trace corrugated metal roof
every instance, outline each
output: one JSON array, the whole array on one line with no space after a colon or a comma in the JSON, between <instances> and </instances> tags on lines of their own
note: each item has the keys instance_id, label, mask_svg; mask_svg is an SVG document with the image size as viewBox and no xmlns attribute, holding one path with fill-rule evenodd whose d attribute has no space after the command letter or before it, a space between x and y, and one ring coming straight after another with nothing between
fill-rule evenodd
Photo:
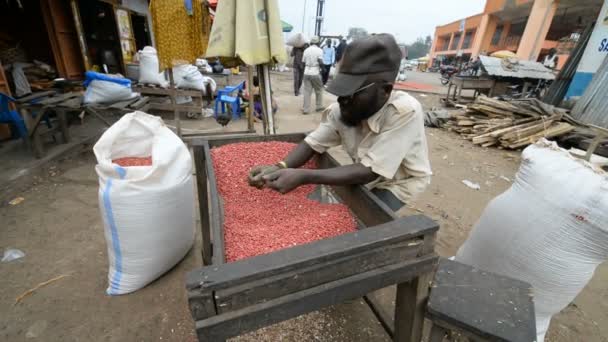
<instances>
[{"instance_id":1,"label":"corrugated metal roof","mask_svg":"<svg viewBox=\"0 0 608 342\"><path fill-rule=\"evenodd\" d=\"M571 112L572 116L584 123L591 124L605 128L608 128L608 116L607 112L608 104L608 80L608 57L606 57L582 96L577 102Z\"/></svg>"},{"instance_id":2,"label":"corrugated metal roof","mask_svg":"<svg viewBox=\"0 0 608 342\"><path fill-rule=\"evenodd\" d=\"M523 60L519 60L517 65L512 69L507 69L503 67L503 59L494 57L484 56L480 56L481 63L486 72L491 76L522 78L542 79L549 80L555 80L555 75L551 70L543 66L541 63L537 62Z\"/></svg>"}]
</instances>

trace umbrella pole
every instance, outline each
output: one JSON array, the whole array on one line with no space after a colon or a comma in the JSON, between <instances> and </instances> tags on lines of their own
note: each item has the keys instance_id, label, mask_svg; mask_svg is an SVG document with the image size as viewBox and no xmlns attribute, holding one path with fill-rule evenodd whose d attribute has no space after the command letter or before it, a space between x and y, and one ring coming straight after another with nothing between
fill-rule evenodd
<instances>
[{"instance_id":1,"label":"umbrella pole","mask_svg":"<svg viewBox=\"0 0 608 342\"><path fill-rule=\"evenodd\" d=\"M253 83L253 76L254 68L253 66L249 66L247 67L248 77L248 83L247 88L248 86L249 100L249 115L247 119L248 119L248 130L251 132L255 131L254 130L254 113L255 109L254 102L254 96L252 91L254 86Z\"/></svg>"},{"instance_id":2,"label":"umbrella pole","mask_svg":"<svg viewBox=\"0 0 608 342\"><path fill-rule=\"evenodd\" d=\"M264 86L265 80L263 76L263 70L262 65L256 65L257 73L259 81L259 93L262 106L262 114L263 134L268 136L269 132L268 130L267 107L266 98L264 94Z\"/></svg>"},{"instance_id":3,"label":"umbrella pole","mask_svg":"<svg viewBox=\"0 0 608 342\"><path fill-rule=\"evenodd\" d=\"M263 89L263 96L265 100L266 104L266 108L264 110L266 114L268 134L272 134L272 135L276 134L276 131L274 123L274 116L272 110L271 88L270 83L270 79L269 68L268 64L264 64L261 66L263 73L263 77L264 81L262 91Z\"/></svg>"}]
</instances>

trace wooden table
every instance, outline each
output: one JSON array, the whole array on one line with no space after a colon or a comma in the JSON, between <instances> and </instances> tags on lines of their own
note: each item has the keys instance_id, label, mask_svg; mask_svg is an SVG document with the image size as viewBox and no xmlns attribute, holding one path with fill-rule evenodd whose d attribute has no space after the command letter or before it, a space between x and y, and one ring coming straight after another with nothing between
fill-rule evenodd
<instances>
[{"instance_id":1,"label":"wooden table","mask_svg":"<svg viewBox=\"0 0 608 342\"><path fill-rule=\"evenodd\" d=\"M67 116L68 112L80 112L84 111L98 118L108 126L112 124L102 113L108 113L109 112L122 114L134 110L147 110L149 100L147 97L130 99L128 100L105 104L82 104L83 92L75 92L59 93L53 89L49 91L35 93L17 100L17 107L25 122L28 133L28 142L32 148L36 158L41 158L44 154L43 137L58 131L61 133L63 143L69 143L70 137ZM50 110L57 115L58 126L48 129L42 129L40 124L44 117Z\"/></svg>"},{"instance_id":2,"label":"wooden table","mask_svg":"<svg viewBox=\"0 0 608 342\"><path fill-rule=\"evenodd\" d=\"M200 341L221 341L234 336L351 299L363 297L394 341L421 341L428 286L438 259L434 251L435 235L438 229L437 223L422 215L400 218L364 186L335 186L327 189L333 197L347 205L359 223L359 231L230 263L225 262L222 201L218 192L210 154L210 148L238 142L282 141L301 142L305 134L268 136L212 137L191 140L195 160L202 238L202 256L205 267L191 271L187 276L186 287L191 314L196 323L196 332ZM380 305L369 292L397 284L394 315ZM326 153L317 160L320 168L336 167L337 162Z\"/></svg>"},{"instance_id":3,"label":"wooden table","mask_svg":"<svg viewBox=\"0 0 608 342\"><path fill-rule=\"evenodd\" d=\"M536 340L536 326L532 286L528 283L477 269L471 266L454 261L442 259L439 264L431 291L427 309L427 317L433 322L429 342L441 342L448 331L458 332L473 341L492 341L531 342Z\"/></svg>"},{"instance_id":4,"label":"wooden table","mask_svg":"<svg viewBox=\"0 0 608 342\"><path fill-rule=\"evenodd\" d=\"M485 78L481 78L474 76L455 76L451 78L450 82L446 96L446 100L449 100L452 87L454 87L453 100L458 103L461 101L462 91L467 89L471 90L475 90L474 98L480 91L488 91L488 96L491 97L493 96L493 89L496 83L494 79Z\"/></svg>"},{"instance_id":5,"label":"wooden table","mask_svg":"<svg viewBox=\"0 0 608 342\"><path fill-rule=\"evenodd\" d=\"M213 95L205 96L201 90L193 90L173 88L172 87L166 88L145 84L137 83L132 85L132 90L135 92L152 97L167 97L170 99L170 103L161 103L150 101L149 110L174 111L174 118L178 136L182 137L181 130L181 123L180 116L181 112L194 113L198 116L201 115L205 100L209 102L211 101ZM180 96L189 96L193 98L193 102L190 104L176 104L176 98Z\"/></svg>"}]
</instances>

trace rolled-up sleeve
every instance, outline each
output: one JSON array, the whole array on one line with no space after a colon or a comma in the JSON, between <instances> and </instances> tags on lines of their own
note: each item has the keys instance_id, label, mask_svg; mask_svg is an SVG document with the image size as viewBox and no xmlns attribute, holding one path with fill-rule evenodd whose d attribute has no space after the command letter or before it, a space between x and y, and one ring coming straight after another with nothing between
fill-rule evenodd
<instances>
[{"instance_id":1,"label":"rolled-up sleeve","mask_svg":"<svg viewBox=\"0 0 608 342\"><path fill-rule=\"evenodd\" d=\"M410 111L391 116L385 124L383 131L379 132L377 139L374 143L364 154L360 156L362 165L371 168L373 172L387 179L392 179L395 175L399 167L403 162L407 154L419 140L420 130L416 127L414 119L415 112L413 109Z\"/></svg>"},{"instance_id":2,"label":"rolled-up sleeve","mask_svg":"<svg viewBox=\"0 0 608 342\"><path fill-rule=\"evenodd\" d=\"M327 119L322 122L318 127L305 138L305 142L314 150L318 153L325 153L329 148L337 146L341 144L341 140L339 132L336 126L336 120L338 120L339 110L335 105L328 108L328 112Z\"/></svg>"}]
</instances>

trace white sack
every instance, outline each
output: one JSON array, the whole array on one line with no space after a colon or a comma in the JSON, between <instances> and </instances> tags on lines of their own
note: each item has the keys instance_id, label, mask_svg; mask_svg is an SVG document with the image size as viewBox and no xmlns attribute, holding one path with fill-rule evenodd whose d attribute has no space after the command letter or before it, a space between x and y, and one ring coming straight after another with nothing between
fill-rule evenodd
<instances>
[{"instance_id":1,"label":"white sack","mask_svg":"<svg viewBox=\"0 0 608 342\"><path fill-rule=\"evenodd\" d=\"M107 293L111 295L126 294L140 289L170 269L182 259L193 245L195 208L192 175L192 160L187 147L159 118L142 112L133 112L125 115L104 133L93 148L98 162L96 169L99 179L99 205L104 224L109 259L108 286ZM113 159L125 157L145 157L152 156L152 166L121 167L112 163Z\"/></svg>"},{"instance_id":2,"label":"white sack","mask_svg":"<svg viewBox=\"0 0 608 342\"><path fill-rule=\"evenodd\" d=\"M533 286L538 342L542 342L552 316L567 306L590 280L597 266L608 258L608 180L605 172L580 159L572 157L568 152L543 139L522 152L522 164L510 189L490 202L465 243L461 247L456 256L456 260L484 270L529 282Z\"/></svg>"},{"instance_id":3,"label":"white sack","mask_svg":"<svg viewBox=\"0 0 608 342\"><path fill-rule=\"evenodd\" d=\"M216 88L216 83L212 78L208 77L202 75L196 66L185 64L173 67L174 80L177 88L199 90L203 92L203 95L206 95L206 84L211 84L212 91L215 92Z\"/></svg>"},{"instance_id":4,"label":"white sack","mask_svg":"<svg viewBox=\"0 0 608 342\"><path fill-rule=\"evenodd\" d=\"M138 93L133 93L131 87L113 82L100 80L92 80L87 87L84 97L84 103L108 103L126 100L138 96Z\"/></svg>"},{"instance_id":5,"label":"white sack","mask_svg":"<svg viewBox=\"0 0 608 342\"><path fill-rule=\"evenodd\" d=\"M169 83L165 78L163 72L159 72L159 63L156 49L150 46L147 46L139 52L139 59L140 63L139 68L139 82L142 83L154 84L158 85L162 87L167 87Z\"/></svg>"},{"instance_id":6,"label":"white sack","mask_svg":"<svg viewBox=\"0 0 608 342\"><path fill-rule=\"evenodd\" d=\"M286 44L286 45L294 47L303 47L307 42L308 44L308 39L301 33L297 33L293 35L292 35L287 39Z\"/></svg>"}]
</instances>

